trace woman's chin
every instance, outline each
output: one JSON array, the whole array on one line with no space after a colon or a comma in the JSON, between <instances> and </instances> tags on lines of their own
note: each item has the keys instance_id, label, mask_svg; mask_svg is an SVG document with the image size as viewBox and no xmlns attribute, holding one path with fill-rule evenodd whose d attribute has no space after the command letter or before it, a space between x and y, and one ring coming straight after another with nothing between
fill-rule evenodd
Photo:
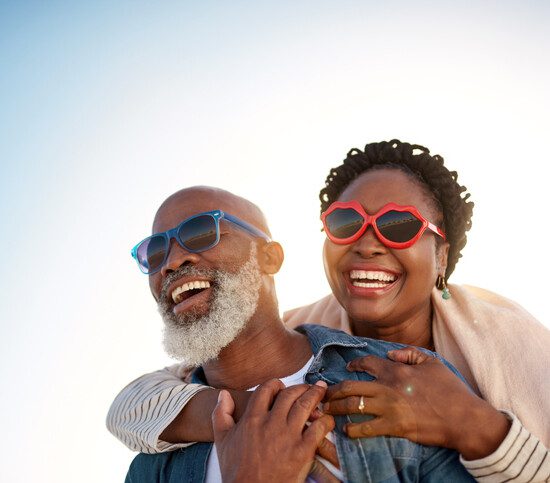
<instances>
[{"instance_id":1,"label":"woman's chin","mask_svg":"<svg viewBox=\"0 0 550 483\"><path fill-rule=\"evenodd\" d=\"M352 321L356 330L362 327L373 329L389 326L381 321L388 320L389 311L388 309L380 306L382 304L373 303L369 301L361 300L350 301L345 308L348 314L350 321Z\"/></svg>"}]
</instances>

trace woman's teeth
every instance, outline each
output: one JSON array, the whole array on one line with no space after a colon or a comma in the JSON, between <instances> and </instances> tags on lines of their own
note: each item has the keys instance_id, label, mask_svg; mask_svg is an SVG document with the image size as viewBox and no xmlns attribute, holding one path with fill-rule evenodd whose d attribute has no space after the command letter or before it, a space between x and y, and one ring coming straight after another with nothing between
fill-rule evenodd
<instances>
[{"instance_id":1,"label":"woman's teeth","mask_svg":"<svg viewBox=\"0 0 550 483\"><path fill-rule=\"evenodd\" d=\"M370 288L382 288L395 281L397 277L394 275L387 272L381 271L352 270L350 273L351 284L357 287Z\"/></svg>"},{"instance_id":2,"label":"woman's teeth","mask_svg":"<svg viewBox=\"0 0 550 483\"><path fill-rule=\"evenodd\" d=\"M200 290L205 289L210 287L210 283L207 281L190 281L176 288L172 292L172 298L174 303L179 303L183 300L185 296L184 294L189 291L198 289Z\"/></svg>"}]
</instances>

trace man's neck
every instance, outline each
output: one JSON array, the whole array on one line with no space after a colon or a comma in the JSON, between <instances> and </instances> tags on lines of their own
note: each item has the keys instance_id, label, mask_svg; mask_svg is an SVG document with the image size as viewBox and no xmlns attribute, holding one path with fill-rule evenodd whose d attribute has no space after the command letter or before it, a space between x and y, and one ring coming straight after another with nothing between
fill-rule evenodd
<instances>
[{"instance_id":1,"label":"man's neck","mask_svg":"<svg viewBox=\"0 0 550 483\"><path fill-rule=\"evenodd\" d=\"M231 389L248 389L264 382L272 378L281 378L296 372L306 364L312 353L307 337L293 330L286 328L278 316L269 318L270 320L254 320L261 316L256 316L248 324L246 329L229 345L223 349L217 359L204 363L203 368L208 384L213 387Z\"/></svg>"}]
</instances>

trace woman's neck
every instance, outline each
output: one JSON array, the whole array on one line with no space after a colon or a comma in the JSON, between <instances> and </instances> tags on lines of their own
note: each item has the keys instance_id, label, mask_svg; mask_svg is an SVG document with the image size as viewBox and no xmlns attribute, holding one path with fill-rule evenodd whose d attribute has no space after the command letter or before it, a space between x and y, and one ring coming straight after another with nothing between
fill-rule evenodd
<instances>
[{"instance_id":1,"label":"woman's neck","mask_svg":"<svg viewBox=\"0 0 550 483\"><path fill-rule=\"evenodd\" d=\"M432 330L432 309L430 304L428 307L408 316L402 318L402 321L397 322L393 321L359 321L355 320L350 317L350 326L354 335L376 339L421 347L434 351L434 346Z\"/></svg>"}]
</instances>

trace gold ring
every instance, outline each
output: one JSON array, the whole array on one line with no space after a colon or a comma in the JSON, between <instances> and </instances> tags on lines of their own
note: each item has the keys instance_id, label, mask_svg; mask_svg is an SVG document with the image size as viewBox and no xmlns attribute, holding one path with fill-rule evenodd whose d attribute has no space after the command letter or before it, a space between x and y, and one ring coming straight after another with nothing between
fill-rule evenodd
<instances>
[{"instance_id":1,"label":"gold ring","mask_svg":"<svg viewBox=\"0 0 550 483\"><path fill-rule=\"evenodd\" d=\"M358 407L358 408L361 413L362 414L365 407L364 398L363 396L360 397L360 401Z\"/></svg>"}]
</instances>

